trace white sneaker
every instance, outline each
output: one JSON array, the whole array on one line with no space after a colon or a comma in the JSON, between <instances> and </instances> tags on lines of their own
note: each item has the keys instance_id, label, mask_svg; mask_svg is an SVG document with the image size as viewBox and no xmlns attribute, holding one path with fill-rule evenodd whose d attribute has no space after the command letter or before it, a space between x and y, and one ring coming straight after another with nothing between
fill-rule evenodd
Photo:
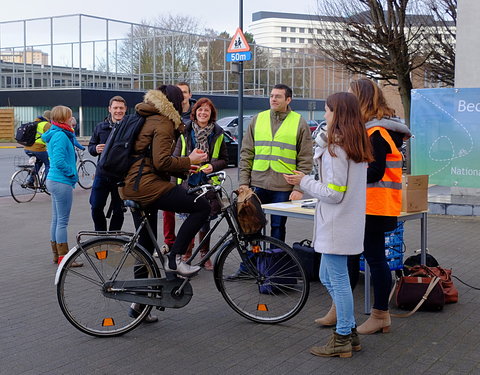
<instances>
[{"instance_id":1,"label":"white sneaker","mask_svg":"<svg viewBox=\"0 0 480 375\"><path fill-rule=\"evenodd\" d=\"M182 256L177 254L176 256L175 254L176 269L170 269L169 266L169 258L166 256L164 256L164 267L166 272L171 272L179 274L179 275L188 277L198 273L201 268L200 266L195 266L189 265L182 261Z\"/></svg>"}]
</instances>

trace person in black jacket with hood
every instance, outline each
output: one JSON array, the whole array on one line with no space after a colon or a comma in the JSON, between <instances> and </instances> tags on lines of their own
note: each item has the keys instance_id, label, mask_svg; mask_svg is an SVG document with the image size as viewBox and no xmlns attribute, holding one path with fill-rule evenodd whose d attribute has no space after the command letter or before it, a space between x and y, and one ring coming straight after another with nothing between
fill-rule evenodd
<instances>
[{"instance_id":1,"label":"person in black jacket with hood","mask_svg":"<svg viewBox=\"0 0 480 375\"><path fill-rule=\"evenodd\" d=\"M97 169L90 197L91 212L95 230L98 231L107 231L107 218L111 216L110 224L108 230L113 231L121 230L124 220L124 211L122 199L120 197L118 191L117 181L109 177L102 175L97 167ZM97 124L91 137L88 147L89 153L93 156L100 156L103 151L106 142L114 125L120 122L124 117L127 110L126 100L120 96L115 96L110 99L108 108L109 114L105 120ZM106 216L104 210L109 194L111 197L111 203Z\"/></svg>"}]
</instances>

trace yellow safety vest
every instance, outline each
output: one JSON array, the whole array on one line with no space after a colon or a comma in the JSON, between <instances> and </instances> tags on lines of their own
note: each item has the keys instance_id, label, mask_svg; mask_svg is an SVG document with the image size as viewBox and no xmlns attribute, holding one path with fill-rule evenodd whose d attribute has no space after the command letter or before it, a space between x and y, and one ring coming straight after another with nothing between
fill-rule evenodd
<instances>
[{"instance_id":1,"label":"yellow safety vest","mask_svg":"<svg viewBox=\"0 0 480 375\"><path fill-rule=\"evenodd\" d=\"M290 173L290 171L277 160L280 159L289 166L291 170L296 170L297 152L297 134L300 121L301 115L293 111L289 113L273 137L270 119L270 109L259 113L255 124L254 137L254 148L255 156L252 168L255 171L265 171L270 168L279 173Z\"/></svg>"},{"instance_id":2,"label":"yellow safety vest","mask_svg":"<svg viewBox=\"0 0 480 375\"><path fill-rule=\"evenodd\" d=\"M219 156L221 146L224 138L224 134L221 134L217 139L215 143L211 161L217 160ZM187 156L186 148L187 148L186 140L183 134L180 135L181 144L182 144L180 157L181 156ZM217 176L213 176L215 177L212 177L212 185L216 185L220 184L220 181L219 181ZM184 180L179 178L177 180L177 184L181 184ZM197 170L200 171L206 167L206 165L203 165Z\"/></svg>"},{"instance_id":3,"label":"yellow safety vest","mask_svg":"<svg viewBox=\"0 0 480 375\"><path fill-rule=\"evenodd\" d=\"M41 137L44 132L44 127L50 122L46 121L42 121L37 124L37 128L36 132L35 143L40 143L38 144L46 145L46 144Z\"/></svg>"}]
</instances>

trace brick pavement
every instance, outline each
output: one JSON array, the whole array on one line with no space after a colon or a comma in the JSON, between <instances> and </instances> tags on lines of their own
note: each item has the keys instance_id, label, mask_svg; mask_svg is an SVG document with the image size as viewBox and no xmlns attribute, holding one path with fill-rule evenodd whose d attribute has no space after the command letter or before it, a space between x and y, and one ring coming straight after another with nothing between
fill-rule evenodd
<instances>
[{"instance_id":1,"label":"brick pavement","mask_svg":"<svg viewBox=\"0 0 480 375\"><path fill-rule=\"evenodd\" d=\"M17 204L10 197L0 198L2 217L0 251L0 298L3 308L0 317L0 374L256 374L480 374L480 293L456 282L460 295L460 303L446 306L442 313L419 312L407 319L394 319L391 333L361 337L363 349L350 359L313 357L307 350L313 345L325 342L332 330L315 327L312 320L327 311L330 303L324 288L318 282L312 283L309 301L299 315L285 323L277 325L259 325L245 320L230 309L215 288L211 272L204 272L191 282L195 293L189 305L179 310L154 311L161 318L158 324L142 326L119 338L100 339L87 336L71 326L60 312L53 283L55 268L50 262L49 237L50 203L48 197L40 193L30 204ZM429 216L429 248L444 267L453 267L453 273L468 283L480 286L478 247L480 241L479 218ZM91 228L87 190L76 189L69 233L72 245L77 231ZM289 218L287 243L311 237L312 223ZM408 254L419 248L419 222L406 222L405 239ZM363 322L363 279L355 291L356 315L359 323ZM133 227L129 213L126 219L127 229Z\"/></svg>"}]
</instances>

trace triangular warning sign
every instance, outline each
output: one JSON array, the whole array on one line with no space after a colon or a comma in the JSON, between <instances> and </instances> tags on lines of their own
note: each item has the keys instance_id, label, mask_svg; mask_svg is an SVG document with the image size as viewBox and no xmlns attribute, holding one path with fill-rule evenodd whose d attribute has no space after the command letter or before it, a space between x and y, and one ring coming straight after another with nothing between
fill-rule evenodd
<instances>
[{"instance_id":1,"label":"triangular warning sign","mask_svg":"<svg viewBox=\"0 0 480 375\"><path fill-rule=\"evenodd\" d=\"M227 51L229 53L250 51L250 47L246 40L245 36L240 28L237 28L233 38L232 38L231 42Z\"/></svg>"}]
</instances>

